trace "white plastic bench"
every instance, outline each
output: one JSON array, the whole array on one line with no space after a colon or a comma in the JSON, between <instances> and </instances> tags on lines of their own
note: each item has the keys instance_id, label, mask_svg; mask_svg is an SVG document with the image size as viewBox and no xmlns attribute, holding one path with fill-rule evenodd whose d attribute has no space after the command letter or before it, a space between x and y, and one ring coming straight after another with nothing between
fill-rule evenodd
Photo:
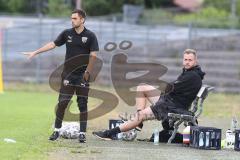
<instances>
[{"instance_id":1,"label":"white plastic bench","mask_svg":"<svg viewBox=\"0 0 240 160\"><path fill-rule=\"evenodd\" d=\"M168 140L168 144L170 144L175 137L176 134L179 127L183 122L185 126L190 125L195 126L199 125L197 123L197 118L201 115L203 108L203 103L204 101L207 97L209 92L210 92L215 88L208 85L202 85L195 99L192 104L191 110L186 112L185 114L169 113L168 112L169 126L173 126L174 129L171 136ZM200 100L200 104L199 102Z\"/></svg>"}]
</instances>

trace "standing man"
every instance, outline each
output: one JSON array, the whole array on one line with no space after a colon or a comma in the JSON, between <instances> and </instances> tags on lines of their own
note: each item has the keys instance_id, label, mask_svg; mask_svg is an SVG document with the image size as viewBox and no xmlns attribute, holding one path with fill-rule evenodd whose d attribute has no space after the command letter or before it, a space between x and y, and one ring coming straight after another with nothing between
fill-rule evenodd
<instances>
[{"instance_id":1,"label":"standing man","mask_svg":"<svg viewBox=\"0 0 240 160\"><path fill-rule=\"evenodd\" d=\"M54 132L52 134L49 138L49 140L54 141L59 138L59 131L62 126L62 122L64 117L64 113L74 93L76 93L77 97L77 101L80 112L80 128L79 143L86 143L86 131L88 114L87 111L88 96L89 86L88 82L93 69L94 64L96 59L96 53L99 49L97 38L93 32L84 27L84 23L86 18L86 14L85 11L77 9L78 10L73 11L71 17L72 24L72 28L64 30L57 38L55 41L48 43L39 49L32 52L22 52L30 59L43 52L45 52L55 48L57 46L61 46L66 44L66 51L64 67L63 71L61 76L62 80L56 113L55 126ZM71 59L71 63L74 58L77 59L73 62L76 64L68 63ZM85 58L81 58L82 54Z\"/></svg>"},{"instance_id":2,"label":"standing man","mask_svg":"<svg viewBox=\"0 0 240 160\"><path fill-rule=\"evenodd\" d=\"M115 135L121 132L125 132L137 127L139 131L143 126L143 121L151 119L155 119L163 121L167 120L167 116L169 112L176 113L185 113L190 107L198 92L201 87L202 83L202 78L203 80L205 74L197 63L197 58L196 51L192 49L186 49L183 54L183 71L177 79L172 84L174 89L169 93L165 95L160 96L161 92L153 86L146 84L142 84L137 87L137 94L136 101L137 111L136 116L132 119L122 124L118 127L109 130L94 132L92 134L101 139L106 140L112 140L113 135ZM146 106L146 103L147 99L152 105L149 107Z\"/></svg>"}]
</instances>

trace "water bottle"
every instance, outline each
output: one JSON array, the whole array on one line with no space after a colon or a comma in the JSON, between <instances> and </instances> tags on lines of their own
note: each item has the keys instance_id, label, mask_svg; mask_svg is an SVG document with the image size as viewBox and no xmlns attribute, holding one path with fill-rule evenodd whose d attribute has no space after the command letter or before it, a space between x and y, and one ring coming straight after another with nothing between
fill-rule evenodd
<instances>
[{"instance_id":1,"label":"water bottle","mask_svg":"<svg viewBox=\"0 0 240 160\"><path fill-rule=\"evenodd\" d=\"M216 133L215 132L211 132L210 146L211 147L216 147Z\"/></svg>"},{"instance_id":2,"label":"water bottle","mask_svg":"<svg viewBox=\"0 0 240 160\"><path fill-rule=\"evenodd\" d=\"M199 137L199 147L203 147L204 145L204 133L202 132L200 132Z\"/></svg>"},{"instance_id":3,"label":"water bottle","mask_svg":"<svg viewBox=\"0 0 240 160\"><path fill-rule=\"evenodd\" d=\"M159 145L159 131L157 127L154 131L154 145Z\"/></svg>"},{"instance_id":4,"label":"water bottle","mask_svg":"<svg viewBox=\"0 0 240 160\"><path fill-rule=\"evenodd\" d=\"M222 146L221 145L221 139L220 136L221 138L221 133L219 132L217 132L216 135L216 147Z\"/></svg>"},{"instance_id":5,"label":"water bottle","mask_svg":"<svg viewBox=\"0 0 240 160\"><path fill-rule=\"evenodd\" d=\"M209 147L210 136L210 132L206 132L206 139L205 143L206 141L205 146L208 147Z\"/></svg>"},{"instance_id":6,"label":"water bottle","mask_svg":"<svg viewBox=\"0 0 240 160\"><path fill-rule=\"evenodd\" d=\"M112 122L111 128L110 129L116 128L115 127L113 123Z\"/></svg>"},{"instance_id":7,"label":"water bottle","mask_svg":"<svg viewBox=\"0 0 240 160\"><path fill-rule=\"evenodd\" d=\"M233 149L234 148L235 136L235 134L231 131L233 130L228 129L226 132L226 142L225 147L229 149Z\"/></svg>"},{"instance_id":8,"label":"water bottle","mask_svg":"<svg viewBox=\"0 0 240 160\"><path fill-rule=\"evenodd\" d=\"M238 148L240 148L240 133L238 136L238 146L239 144Z\"/></svg>"},{"instance_id":9,"label":"water bottle","mask_svg":"<svg viewBox=\"0 0 240 160\"><path fill-rule=\"evenodd\" d=\"M234 133L235 132L237 128L238 122L236 118L237 117L233 117L231 123L231 129Z\"/></svg>"},{"instance_id":10,"label":"water bottle","mask_svg":"<svg viewBox=\"0 0 240 160\"><path fill-rule=\"evenodd\" d=\"M187 126L183 131L183 144L188 145L189 145L190 141L190 126Z\"/></svg>"}]
</instances>

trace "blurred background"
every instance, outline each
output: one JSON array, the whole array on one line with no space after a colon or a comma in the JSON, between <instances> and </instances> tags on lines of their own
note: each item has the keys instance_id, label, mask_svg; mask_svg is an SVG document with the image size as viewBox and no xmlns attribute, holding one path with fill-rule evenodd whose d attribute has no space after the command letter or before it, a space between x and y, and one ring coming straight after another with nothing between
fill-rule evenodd
<instances>
[{"instance_id":1,"label":"blurred background","mask_svg":"<svg viewBox=\"0 0 240 160\"><path fill-rule=\"evenodd\" d=\"M52 131L51 127L55 117L54 107L57 103L58 93L49 88L49 77L54 70L64 62L65 46L59 47L47 53L41 54L30 61L20 52L27 51L32 51L51 41L55 40L59 33L66 28L71 28L71 11L76 8L81 8L87 11L87 18L85 26L96 33L100 47L98 57L103 61L103 66L95 82L92 86L100 90L110 92L117 96L111 80L111 65L126 65L121 59L112 64L113 55L123 53L128 56L128 63L156 63L165 65L168 69L167 73L159 78L168 82L174 80L181 73L182 63L182 53L187 48L197 49L199 62L202 68L206 73L204 84L215 86L215 93L210 95L204 104L203 114L199 119L200 125L221 128L223 135L231 125L232 117L240 118L240 27L240 0L0 0L0 91L4 94L0 94L0 155L2 159L45 159L60 159L66 157L70 157L76 152L75 156L88 155L77 143L70 141L62 141L55 143L48 143L47 138ZM116 119L120 113L134 113L137 109L130 107L119 98L119 104L113 111L89 122L88 132L108 128L108 119ZM123 40L132 41L132 47L126 50L117 49L110 52L105 52L104 47L107 42L113 42L119 45ZM138 136L146 139L151 136L154 127L160 127L159 122L150 121L143 124L145 128ZM89 110L100 104L100 100L91 97L89 101ZM11 138L16 140L15 146L1 140L5 138ZM77 105L74 98L74 102L70 112L78 113ZM194 157L194 151L191 159L200 159L204 157L202 152L195 154L202 157ZM225 159L220 151L218 155L214 153L215 159ZM89 136L90 146L96 146L94 139ZM136 142L132 142L134 147L141 146ZM105 159L107 154L97 153ZM151 68L159 76L159 70ZM115 159L118 151L111 154ZM209 159L209 154L205 154L205 159ZM186 155L192 154L188 150ZM232 151L230 157L234 158ZM152 144L146 144L148 148ZM120 155L126 155L121 151ZM67 155L65 150L70 151ZM92 154L96 152L86 152ZM156 77L147 77L151 79ZM141 150L142 154L146 152ZM133 156L137 154L128 154Z\"/></svg>"},{"instance_id":2,"label":"blurred background","mask_svg":"<svg viewBox=\"0 0 240 160\"><path fill-rule=\"evenodd\" d=\"M186 0L120 0L116 1L112 0L0 0L0 23L2 34L2 45L3 79L6 85L11 82L34 83L48 83L49 76L54 69L63 62L65 51L65 47L61 47L54 50L47 54L42 54L30 62L19 52L26 51L31 51L36 49L50 41L54 40L61 31L71 27L70 15L72 10L76 8L81 8L85 9L88 15L86 23L86 27L94 31L98 38L101 50L99 55L104 57L104 65L98 78L96 83L107 85L111 84L111 79L109 73L111 62L111 55L119 52L107 53L103 50L104 46L107 42L114 42L118 44L123 40L132 40L133 46L126 52L130 61L160 63L168 67L168 73L161 78L168 81L174 80L181 70L182 53L185 48L192 48L198 50L199 61L203 69L207 74L205 78L204 83L215 86L217 92L240 93L240 40L240 24L239 20L240 10L240 0L194 0L190 1Z\"/></svg>"}]
</instances>

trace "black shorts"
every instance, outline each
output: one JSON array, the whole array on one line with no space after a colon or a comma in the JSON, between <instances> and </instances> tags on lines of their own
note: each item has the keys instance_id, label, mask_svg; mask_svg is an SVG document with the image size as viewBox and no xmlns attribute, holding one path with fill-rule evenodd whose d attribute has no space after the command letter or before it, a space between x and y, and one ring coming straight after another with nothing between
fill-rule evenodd
<instances>
[{"instance_id":1,"label":"black shorts","mask_svg":"<svg viewBox=\"0 0 240 160\"><path fill-rule=\"evenodd\" d=\"M177 107L170 99L165 96L161 96L157 102L153 105L150 106L151 109L154 115L157 120L161 120L163 121L167 119L168 113L172 113L185 114L189 114L190 112L180 107Z\"/></svg>"}]
</instances>

